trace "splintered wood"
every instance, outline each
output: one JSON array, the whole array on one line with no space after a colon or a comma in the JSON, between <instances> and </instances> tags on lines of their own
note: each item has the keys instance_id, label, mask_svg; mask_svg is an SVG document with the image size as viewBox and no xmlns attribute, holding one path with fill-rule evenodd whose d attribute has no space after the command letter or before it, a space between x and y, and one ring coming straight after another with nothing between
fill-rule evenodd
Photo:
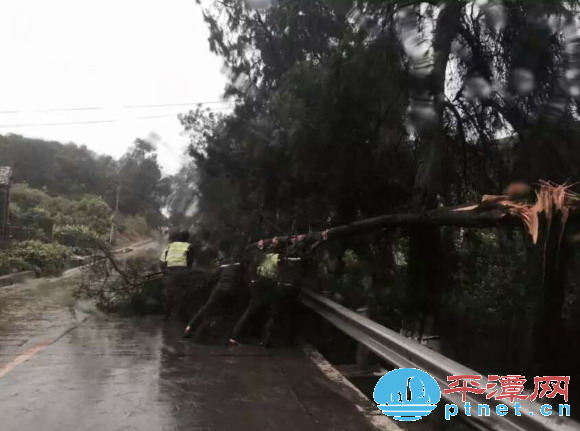
<instances>
[{"instance_id":1,"label":"splintered wood","mask_svg":"<svg viewBox=\"0 0 580 431\"><path fill-rule=\"evenodd\" d=\"M538 241L540 225L540 218L543 216L549 226L554 218L559 215L561 224L563 230L567 222L572 211L580 208L580 196L570 190L571 185L559 185L546 181L540 181L540 187L535 193L535 202L531 203L524 200L520 200L509 195L499 196L485 195L482 200L482 204L487 203L491 203L499 205L506 208L509 214L522 220L523 224L533 240L535 245Z\"/></svg>"}]
</instances>

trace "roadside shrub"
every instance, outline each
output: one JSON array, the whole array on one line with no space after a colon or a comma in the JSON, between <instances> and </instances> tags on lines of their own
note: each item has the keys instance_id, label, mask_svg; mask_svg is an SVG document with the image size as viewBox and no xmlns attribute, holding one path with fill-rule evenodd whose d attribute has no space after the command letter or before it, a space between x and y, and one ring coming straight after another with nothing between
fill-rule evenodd
<instances>
[{"instance_id":1,"label":"roadside shrub","mask_svg":"<svg viewBox=\"0 0 580 431\"><path fill-rule=\"evenodd\" d=\"M54 224L62 226L71 225L81 225L86 226L99 235L104 235L110 231L112 210L101 197L90 195L85 195L77 199L60 196L52 197L46 191L32 188L26 184L20 183L13 186L11 193L11 203L10 208L13 219L17 220L19 224L27 226L45 225L47 220Z\"/></svg>"},{"instance_id":2,"label":"roadside shrub","mask_svg":"<svg viewBox=\"0 0 580 431\"><path fill-rule=\"evenodd\" d=\"M34 270L37 276L59 276L66 268L68 263L74 256L72 252L68 247L55 243L45 243L35 240L31 240L15 244L11 249L7 250L7 253L12 262L18 264L24 262L28 269Z\"/></svg>"},{"instance_id":3,"label":"roadside shrub","mask_svg":"<svg viewBox=\"0 0 580 431\"><path fill-rule=\"evenodd\" d=\"M101 197L87 195L78 201L74 203L74 224L78 224L87 226L98 235L102 236L109 232L111 224L110 217L111 219L112 210Z\"/></svg>"},{"instance_id":4,"label":"roadside shrub","mask_svg":"<svg viewBox=\"0 0 580 431\"><path fill-rule=\"evenodd\" d=\"M85 225L67 225L63 226L57 226L54 231L54 239L60 244L70 247L82 249L93 249L98 242L100 238L97 232Z\"/></svg>"},{"instance_id":5,"label":"roadside shrub","mask_svg":"<svg viewBox=\"0 0 580 431\"><path fill-rule=\"evenodd\" d=\"M0 253L0 276L7 275L16 272L31 270L33 268L29 264L20 257L13 256L10 252L10 250L2 250Z\"/></svg>"}]
</instances>

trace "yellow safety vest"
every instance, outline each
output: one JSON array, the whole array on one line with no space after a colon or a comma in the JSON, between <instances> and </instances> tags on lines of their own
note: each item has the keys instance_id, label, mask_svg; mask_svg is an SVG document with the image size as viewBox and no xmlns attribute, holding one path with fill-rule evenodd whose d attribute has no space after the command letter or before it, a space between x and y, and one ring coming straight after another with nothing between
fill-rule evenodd
<instances>
[{"instance_id":1,"label":"yellow safety vest","mask_svg":"<svg viewBox=\"0 0 580 431\"><path fill-rule=\"evenodd\" d=\"M190 244L186 242L174 242L169 244L163 252L161 256L161 261L167 263L167 267L187 267L187 254Z\"/></svg>"},{"instance_id":2,"label":"yellow safety vest","mask_svg":"<svg viewBox=\"0 0 580 431\"><path fill-rule=\"evenodd\" d=\"M273 279L277 277L278 273L278 265L279 255L276 253L268 253L264 261L258 266L257 271L258 275L268 278Z\"/></svg>"}]
</instances>

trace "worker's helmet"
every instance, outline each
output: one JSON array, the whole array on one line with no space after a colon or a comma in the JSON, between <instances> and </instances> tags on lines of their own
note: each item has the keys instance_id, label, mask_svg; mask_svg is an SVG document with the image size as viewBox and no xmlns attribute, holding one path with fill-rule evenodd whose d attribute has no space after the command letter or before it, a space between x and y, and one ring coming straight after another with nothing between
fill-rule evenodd
<instances>
[{"instance_id":1,"label":"worker's helmet","mask_svg":"<svg viewBox=\"0 0 580 431\"><path fill-rule=\"evenodd\" d=\"M181 231L177 228L173 228L169 230L168 236L168 240L171 242L175 242L180 241L181 235Z\"/></svg>"},{"instance_id":2,"label":"worker's helmet","mask_svg":"<svg viewBox=\"0 0 580 431\"><path fill-rule=\"evenodd\" d=\"M188 242L190 237L189 231L187 230L183 230L179 232L179 241L184 242Z\"/></svg>"}]
</instances>

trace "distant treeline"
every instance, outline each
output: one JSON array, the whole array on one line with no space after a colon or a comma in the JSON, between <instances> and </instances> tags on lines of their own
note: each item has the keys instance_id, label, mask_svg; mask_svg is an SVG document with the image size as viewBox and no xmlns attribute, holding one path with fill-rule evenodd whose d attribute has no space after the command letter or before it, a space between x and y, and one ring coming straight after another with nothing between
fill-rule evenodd
<instances>
[{"instance_id":1,"label":"distant treeline","mask_svg":"<svg viewBox=\"0 0 580 431\"><path fill-rule=\"evenodd\" d=\"M59 142L28 138L13 134L0 137L0 165L10 166L14 169L14 183L27 183L30 187L40 189L53 196L64 196L77 198L86 195L101 196L112 209L115 205L118 185L120 189L119 207L122 213L133 215L139 214L145 216L150 225L155 226L162 222L161 208L170 192L170 179L162 177L155 147L146 141L138 139L119 161L109 156L99 155L85 147L71 143L63 144Z\"/></svg>"}]
</instances>

